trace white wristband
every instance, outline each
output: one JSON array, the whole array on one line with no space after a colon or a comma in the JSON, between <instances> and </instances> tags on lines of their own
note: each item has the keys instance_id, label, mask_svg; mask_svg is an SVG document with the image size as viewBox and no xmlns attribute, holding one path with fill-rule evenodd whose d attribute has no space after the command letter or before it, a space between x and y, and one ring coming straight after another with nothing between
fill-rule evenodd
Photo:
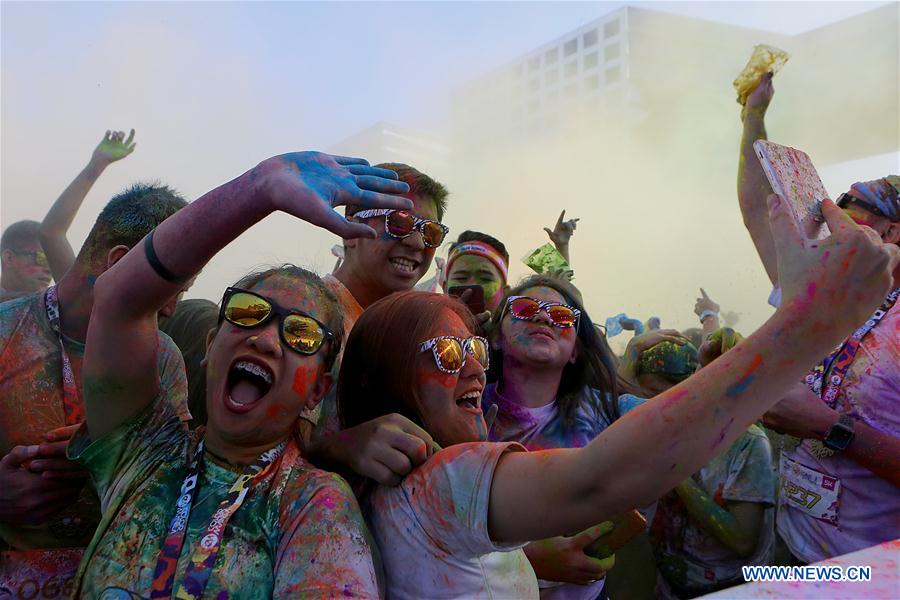
<instances>
[{"instance_id":1,"label":"white wristband","mask_svg":"<svg viewBox=\"0 0 900 600\"><path fill-rule=\"evenodd\" d=\"M713 316L717 316L717 312L707 309L702 311L699 317L699 319L701 323L702 324L707 317Z\"/></svg>"}]
</instances>

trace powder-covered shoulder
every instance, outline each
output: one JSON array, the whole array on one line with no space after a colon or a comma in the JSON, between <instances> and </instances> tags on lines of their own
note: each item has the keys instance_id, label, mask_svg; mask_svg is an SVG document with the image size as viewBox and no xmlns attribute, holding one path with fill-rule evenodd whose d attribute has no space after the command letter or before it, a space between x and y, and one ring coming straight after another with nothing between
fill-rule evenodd
<instances>
[{"instance_id":1,"label":"powder-covered shoulder","mask_svg":"<svg viewBox=\"0 0 900 600\"><path fill-rule=\"evenodd\" d=\"M509 451L527 451L521 444L513 442L468 442L454 445L448 448L441 450L433 455L422 465L413 471L410 476L438 469L453 467L466 468L494 461L503 453Z\"/></svg>"},{"instance_id":2,"label":"powder-covered shoulder","mask_svg":"<svg viewBox=\"0 0 900 600\"><path fill-rule=\"evenodd\" d=\"M301 459L294 467L280 499L274 597L353 597L376 598L382 596L372 557L375 546L351 489L345 480L337 474L315 468Z\"/></svg>"},{"instance_id":3,"label":"powder-covered shoulder","mask_svg":"<svg viewBox=\"0 0 900 600\"><path fill-rule=\"evenodd\" d=\"M358 511L358 505L352 490L346 480L336 473L320 469L300 457L292 470L284 490L281 503L283 516L287 506L289 513L295 513L311 501L324 502L332 509L337 510L341 508Z\"/></svg>"},{"instance_id":4,"label":"powder-covered shoulder","mask_svg":"<svg viewBox=\"0 0 900 600\"><path fill-rule=\"evenodd\" d=\"M503 454L510 451L528 451L516 442L472 442L452 446L436 453L406 477L397 489L386 491L381 505L376 501L375 509L390 510L392 502L405 506L431 542L443 552L472 558L503 549L491 540L487 527L491 484L496 467Z\"/></svg>"}]
</instances>

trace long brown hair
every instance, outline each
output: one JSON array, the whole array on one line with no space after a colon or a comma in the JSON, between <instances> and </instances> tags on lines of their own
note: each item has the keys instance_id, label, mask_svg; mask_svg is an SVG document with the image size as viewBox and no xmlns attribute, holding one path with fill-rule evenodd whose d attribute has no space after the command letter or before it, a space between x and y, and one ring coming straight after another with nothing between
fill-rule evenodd
<instances>
[{"instance_id":1,"label":"long brown hair","mask_svg":"<svg viewBox=\"0 0 900 600\"><path fill-rule=\"evenodd\" d=\"M604 336L599 333L584 307L580 291L568 281L549 275L534 275L523 280L517 285L507 291L492 318L491 329L493 336L501 335L501 320L506 312L505 307L509 296L520 295L529 288L544 287L552 289L562 295L566 303L580 311L576 340L577 357L574 364L568 364L564 367L557 395L557 402L565 425L572 426L579 403L589 401L593 390L599 391L601 409L610 423L620 417L617 399L619 393L635 391L633 387L619 377L617 373L617 361ZM502 383L503 354L492 344L489 380Z\"/></svg>"},{"instance_id":2,"label":"long brown hair","mask_svg":"<svg viewBox=\"0 0 900 600\"><path fill-rule=\"evenodd\" d=\"M344 351L337 388L337 409L342 428L352 427L390 413L398 413L421 426L422 420L419 415L418 383L415 373L415 361L419 351L418 344L433 335L435 324L443 321L448 310L456 313L473 333L478 333L480 329L467 307L452 297L426 292L408 291L389 295L368 307L353 327Z\"/></svg>"}]
</instances>

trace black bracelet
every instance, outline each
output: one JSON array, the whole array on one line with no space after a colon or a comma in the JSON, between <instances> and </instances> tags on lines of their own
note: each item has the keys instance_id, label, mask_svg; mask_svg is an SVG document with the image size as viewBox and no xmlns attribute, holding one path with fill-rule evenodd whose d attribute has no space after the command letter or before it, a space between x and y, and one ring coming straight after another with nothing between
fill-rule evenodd
<instances>
[{"instance_id":1,"label":"black bracelet","mask_svg":"<svg viewBox=\"0 0 900 600\"><path fill-rule=\"evenodd\" d=\"M184 283L189 278L176 276L163 265L156 253L153 244L153 238L154 230L149 233L145 238L144 249L147 260L152 268L158 276L167 281L173 283Z\"/></svg>"}]
</instances>

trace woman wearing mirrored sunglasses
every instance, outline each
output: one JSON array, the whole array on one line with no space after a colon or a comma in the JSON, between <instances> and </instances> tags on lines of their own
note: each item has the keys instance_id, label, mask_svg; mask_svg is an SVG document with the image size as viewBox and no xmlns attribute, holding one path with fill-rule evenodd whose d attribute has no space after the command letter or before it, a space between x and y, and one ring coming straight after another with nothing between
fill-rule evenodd
<instances>
[{"instance_id":1,"label":"woman wearing mirrored sunglasses","mask_svg":"<svg viewBox=\"0 0 900 600\"><path fill-rule=\"evenodd\" d=\"M376 235L370 227L347 221L333 210L337 204L354 204L366 208L409 208L409 200L391 194L408 190L392 171L370 167L365 161L310 152L275 157L203 196L160 225L147 239L97 280L83 369L87 424L72 438L68 453L93 475L105 514L78 572L76 597L209 598L333 597L337 596L372 597L380 595L369 537L349 487L337 475L317 470L304 460L295 433L301 410L314 407L330 387L330 365L339 347L342 315L336 299L316 275L289 265L248 276L225 292L218 325L207 337L207 427L192 433L183 432L159 390L156 372L156 311L218 251L259 220L278 209L347 238Z\"/></svg>"},{"instance_id":2,"label":"woman wearing mirrored sunglasses","mask_svg":"<svg viewBox=\"0 0 900 600\"><path fill-rule=\"evenodd\" d=\"M644 401L629 393L634 388L618 377L614 354L582 305L580 292L570 282L548 275L536 275L527 278L506 293L492 319L492 367L482 400L483 411L497 406L497 414L489 433L489 441L520 443L530 450L584 447L623 414ZM580 537L556 537L525 546L525 552L539 577L542 596L591 599L602 597L605 573L613 561L592 560L574 546L576 541L584 547L594 540L605 528L593 528ZM648 541L643 537L643 556L652 559ZM650 578L653 583L652 560L646 560Z\"/></svg>"},{"instance_id":3,"label":"woman wearing mirrored sunglasses","mask_svg":"<svg viewBox=\"0 0 900 600\"><path fill-rule=\"evenodd\" d=\"M354 326L344 353L338 388L339 415L346 428L395 412L421 425L443 448L411 471L397 487L378 486L366 499L368 518L384 559L388 598L484 597L537 598L537 580L521 548L527 542L581 531L624 511L652 503L727 448L804 374L806 369L864 321L887 293L898 256L868 236L828 200L822 206L834 237L814 248L806 245L782 202L772 201L773 229L779 244L779 271L785 274L786 299L767 322L731 352L679 384L631 410L582 448L529 451L516 442L489 442L480 402L486 379L483 365L468 352L457 373L441 369L433 352L423 348L423 342L448 336L466 340L478 334L473 316L460 303L448 297L419 292L398 293L371 305ZM875 269L859 279L846 279L844 261L852 268L874 263ZM424 440L419 451L427 455ZM816 324L829 321L828 329Z\"/></svg>"}]
</instances>

